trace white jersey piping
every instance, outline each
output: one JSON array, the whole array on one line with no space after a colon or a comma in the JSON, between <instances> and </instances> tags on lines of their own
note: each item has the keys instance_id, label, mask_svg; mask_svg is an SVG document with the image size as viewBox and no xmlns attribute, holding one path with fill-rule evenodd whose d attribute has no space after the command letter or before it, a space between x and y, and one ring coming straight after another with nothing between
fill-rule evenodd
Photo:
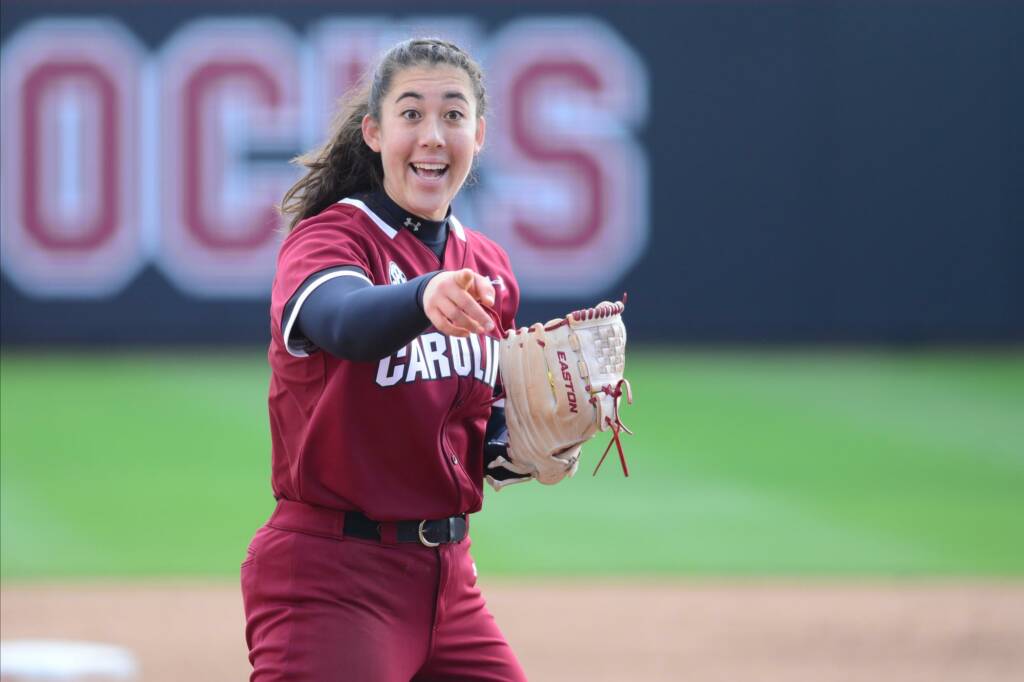
<instances>
[{"instance_id":1,"label":"white jersey piping","mask_svg":"<svg viewBox=\"0 0 1024 682\"><path fill-rule=\"evenodd\" d=\"M464 229L460 221L452 214L449 219L453 231L461 241L466 241L466 237Z\"/></svg>"},{"instance_id":2,"label":"white jersey piping","mask_svg":"<svg viewBox=\"0 0 1024 682\"><path fill-rule=\"evenodd\" d=\"M350 205L362 210L389 238L394 239L398 232L389 225L369 208L365 203L357 199L350 198L346 198L339 201L338 203ZM466 237L464 228L460 221L452 214L449 219L452 230L460 240L466 241Z\"/></svg>"},{"instance_id":3,"label":"white jersey piping","mask_svg":"<svg viewBox=\"0 0 1024 682\"><path fill-rule=\"evenodd\" d=\"M397 230L388 225L385 221L378 216L360 200L351 198L346 198L339 201L338 203L354 206L363 211L389 238L394 239L397 234Z\"/></svg>"},{"instance_id":4,"label":"white jersey piping","mask_svg":"<svg viewBox=\"0 0 1024 682\"><path fill-rule=\"evenodd\" d=\"M326 273L309 284L302 292L296 301L284 330L284 341L285 347L289 354L295 357L308 357L308 353L304 350L292 347L290 340L291 332L303 303L314 290L325 282L338 277L349 276L357 277L372 285L373 283L362 273L349 270L340 270Z\"/></svg>"}]
</instances>

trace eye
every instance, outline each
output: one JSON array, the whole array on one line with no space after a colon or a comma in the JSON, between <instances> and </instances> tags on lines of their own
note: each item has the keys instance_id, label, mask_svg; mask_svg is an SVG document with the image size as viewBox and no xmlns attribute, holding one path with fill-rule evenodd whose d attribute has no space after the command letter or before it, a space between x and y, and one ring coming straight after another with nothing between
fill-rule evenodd
<instances>
[{"instance_id":1,"label":"eye","mask_svg":"<svg viewBox=\"0 0 1024 682\"><path fill-rule=\"evenodd\" d=\"M402 112L401 115L404 119L409 120L418 120L421 116L420 112L414 109L410 109Z\"/></svg>"},{"instance_id":2,"label":"eye","mask_svg":"<svg viewBox=\"0 0 1024 682\"><path fill-rule=\"evenodd\" d=\"M447 112L446 111L445 116L446 120L452 121L456 121L466 118L462 111L456 110L451 110Z\"/></svg>"}]
</instances>

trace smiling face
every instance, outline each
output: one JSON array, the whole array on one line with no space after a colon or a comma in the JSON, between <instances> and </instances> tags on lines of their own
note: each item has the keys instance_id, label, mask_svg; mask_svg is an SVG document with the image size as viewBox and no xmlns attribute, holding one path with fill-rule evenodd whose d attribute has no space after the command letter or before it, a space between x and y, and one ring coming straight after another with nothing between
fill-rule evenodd
<instances>
[{"instance_id":1,"label":"smiling face","mask_svg":"<svg viewBox=\"0 0 1024 682\"><path fill-rule=\"evenodd\" d=\"M397 204L411 213L430 220L443 219L453 198L468 176L475 155L483 147L485 120L479 116L469 77L462 69L446 65L409 67L396 73L381 103L379 121L368 115L364 117L362 127L364 140L373 151L380 153L384 172L384 190Z\"/></svg>"}]
</instances>

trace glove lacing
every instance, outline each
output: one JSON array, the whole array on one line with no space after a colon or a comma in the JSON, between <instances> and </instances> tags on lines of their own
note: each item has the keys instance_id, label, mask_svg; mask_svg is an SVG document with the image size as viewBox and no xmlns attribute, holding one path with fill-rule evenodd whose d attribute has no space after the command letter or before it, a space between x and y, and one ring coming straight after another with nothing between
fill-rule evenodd
<instances>
[{"instance_id":1,"label":"glove lacing","mask_svg":"<svg viewBox=\"0 0 1024 682\"><path fill-rule=\"evenodd\" d=\"M620 438L620 432L624 431L628 434L633 435L632 431L622 422L619 413L619 400L623 394L622 386L625 385L625 393L628 405L633 402L630 382L623 377L614 386L606 385L594 392L588 385L587 389L592 393L591 402L597 403L597 393L604 393L613 398L613 418L608 416L604 417L606 425L611 428L612 437L593 472L594 477L610 451L612 444L616 445L621 465L625 476L629 476L628 468Z\"/></svg>"}]
</instances>

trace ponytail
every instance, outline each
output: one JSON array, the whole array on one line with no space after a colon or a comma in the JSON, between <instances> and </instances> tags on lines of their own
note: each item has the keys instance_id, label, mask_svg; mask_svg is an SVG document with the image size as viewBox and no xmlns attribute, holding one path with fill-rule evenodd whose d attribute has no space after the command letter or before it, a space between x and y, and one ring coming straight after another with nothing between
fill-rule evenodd
<instances>
[{"instance_id":1,"label":"ponytail","mask_svg":"<svg viewBox=\"0 0 1024 682\"><path fill-rule=\"evenodd\" d=\"M376 190L382 188L383 174L381 158L366 145L362 135L362 119L369 110L370 82L363 82L344 97L340 109L332 123L329 142L298 157L292 162L308 169L307 173L286 192L281 203L281 214L290 217L288 229L293 229L301 220L316 215L340 199L356 193Z\"/></svg>"}]
</instances>

